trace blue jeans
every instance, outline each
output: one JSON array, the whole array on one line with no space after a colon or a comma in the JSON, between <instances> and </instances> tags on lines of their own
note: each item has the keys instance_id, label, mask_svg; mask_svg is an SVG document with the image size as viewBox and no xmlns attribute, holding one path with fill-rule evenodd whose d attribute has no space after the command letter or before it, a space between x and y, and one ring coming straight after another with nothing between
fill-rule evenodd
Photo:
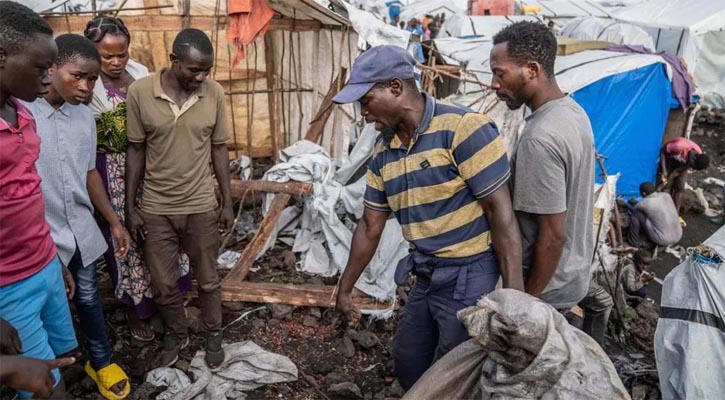
<instances>
[{"instance_id":1,"label":"blue jeans","mask_svg":"<svg viewBox=\"0 0 725 400\"><path fill-rule=\"evenodd\" d=\"M87 266L83 266L80 250L76 249L75 253L69 262L68 268L72 275L76 286L76 291L73 299L80 324L81 335L88 354L91 366L96 370L111 364L111 348L106 331L104 312L98 291L97 278L97 261Z\"/></svg>"},{"instance_id":2,"label":"blue jeans","mask_svg":"<svg viewBox=\"0 0 725 400\"><path fill-rule=\"evenodd\" d=\"M58 355L66 353L78 347L69 308L59 260L56 256L48 265L30 277L6 286L0 287L0 317L6 320L17 330L23 349L22 356L46 360L54 359ZM21 399L28 399L32 397L32 393L20 391L19 395ZM52 373L55 379L55 384L59 383L60 375L58 369L54 369Z\"/></svg>"},{"instance_id":3,"label":"blue jeans","mask_svg":"<svg viewBox=\"0 0 725 400\"><path fill-rule=\"evenodd\" d=\"M403 389L409 390L429 367L441 357L461 343L469 339L468 331L457 318L457 312L464 308L475 305L479 299L494 290L500 275L498 263L491 251L482 255L465 259L450 260L440 259L415 253L401 261L396 272L396 282L401 285L406 269L416 275L415 283L409 295L398 325L393 344L393 354L395 373Z\"/></svg>"}]
</instances>

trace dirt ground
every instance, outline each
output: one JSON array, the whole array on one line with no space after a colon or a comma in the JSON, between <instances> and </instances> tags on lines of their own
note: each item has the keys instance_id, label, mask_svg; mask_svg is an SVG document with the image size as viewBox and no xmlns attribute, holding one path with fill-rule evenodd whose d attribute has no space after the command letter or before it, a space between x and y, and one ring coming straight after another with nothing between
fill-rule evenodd
<instances>
[{"instance_id":1,"label":"dirt ground","mask_svg":"<svg viewBox=\"0 0 725 400\"><path fill-rule=\"evenodd\" d=\"M299 369L299 380L292 383L270 385L248 393L248 399L334 399L349 398L372 399L398 399L404 394L394 378L391 355L392 339L397 321L397 315L386 321L365 319L356 329L348 329L339 315L331 309L245 303L225 304L223 311L224 341L231 342L250 340L267 350L289 357ZM635 400L660 398L652 345L652 340L659 312L660 286L652 282L648 294L656 301L643 303L629 313L626 334L608 336L605 347L626 386ZM133 389L130 400L153 399L164 390L144 383L145 374L156 366L156 359L161 347L161 322L153 320L158 339L150 343L140 343L131 338L122 309L108 298L105 306L107 322L114 351L114 360L129 373ZM250 273L248 279L254 281L294 283L335 284L338 279L306 276L294 271L295 255L283 245L278 245L260 260L261 269ZM703 187L715 197L720 196L721 188L701 183L705 177L725 178L724 133L722 126L703 125L694 138L713 159L709 170L691 174L689 182L692 187ZM77 399L102 399L90 378L86 377L82 367L84 359L63 372L70 393ZM689 211L684 214L687 224L681 244L686 247L698 244L719 228L705 216ZM192 343L182 354L176 368L188 371L190 360L203 345L204 339L199 332L199 312L197 300L191 300L188 307L191 321ZM662 279L680 261L670 254L661 253L651 268ZM330 389L339 386L356 387L360 392ZM248 238L233 246L242 250ZM12 398L8 392L3 392L2 399ZM240 316L248 312L248 316L240 320Z\"/></svg>"}]
</instances>

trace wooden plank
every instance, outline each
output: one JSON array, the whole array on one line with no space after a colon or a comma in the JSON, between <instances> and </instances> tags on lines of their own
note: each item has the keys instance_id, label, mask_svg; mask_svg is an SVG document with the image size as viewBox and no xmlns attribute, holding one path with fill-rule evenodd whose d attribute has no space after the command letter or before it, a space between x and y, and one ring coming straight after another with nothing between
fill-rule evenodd
<instances>
[{"instance_id":1,"label":"wooden plank","mask_svg":"<svg viewBox=\"0 0 725 400\"><path fill-rule=\"evenodd\" d=\"M588 50L594 50L603 49L613 45L613 43L604 41L590 40L581 40L559 36L557 39L557 55L568 55Z\"/></svg>"},{"instance_id":2,"label":"wooden plank","mask_svg":"<svg viewBox=\"0 0 725 400\"><path fill-rule=\"evenodd\" d=\"M184 17L180 15L150 15L150 11L143 15L120 15L128 29L132 31L168 31L179 32L184 24ZM49 16L45 18L55 32L66 32L69 25L71 32L82 33L90 17L81 15L72 16ZM294 21L289 18L273 18L270 23L269 30L315 31L324 28L321 22L313 20L300 20ZM219 29L226 30L227 16L196 16L192 15L188 17L188 26L205 31L213 31L215 27L215 21L218 21Z\"/></svg>"},{"instance_id":3,"label":"wooden plank","mask_svg":"<svg viewBox=\"0 0 725 400\"><path fill-rule=\"evenodd\" d=\"M339 92L338 87L342 88L346 79L347 68L341 67L337 76L331 85L310 125L304 139L317 143L321 137L328 119L332 112L333 108L332 98Z\"/></svg>"},{"instance_id":4,"label":"wooden plank","mask_svg":"<svg viewBox=\"0 0 725 400\"><path fill-rule=\"evenodd\" d=\"M277 193L274 197L266 216L264 218L260 225L258 232L246 247L233 267L231 272L226 276L223 282L230 283L241 283L245 277L260 251L264 246L280 217L282 211L287 205L291 197L289 193Z\"/></svg>"},{"instance_id":5,"label":"wooden plank","mask_svg":"<svg viewBox=\"0 0 725 400\"><path fill-rule=\"evenodd\" d=\"M314 186L310 183L306 183L293 181L285 182L276 182L261 180L249 180L231 179L231 190L233 198L242 198L244 191L256 191L272 193L284 193L300 195L306 195L311 194Z\"/></svg>"},{"instance_id":6,"label":"wooden plank","mask_svg":"<svg viewBox=\"0 0 725 400\"><path fill-rule=\"evenodd\" d=\"M272 156L272 151L271 147L254 147L252 151L252 158L268 158ZM235 159L235 155L237 152L246 153L246 145L240 145L235 147L233 141L227 142L227 148L230 152L230 159Z\"/></svg>"},{"instance_id":7,"label":"wooden plank","mask_svg":"<svg viewBox=\"0 0 725 400\"><path fill-rule=\"evenodd\" d=\"M246 282L232 283L225 281L222 285L222 300L227 301L284 304L299 306L335 307L335 286L328 285L292 284L283 284L260 282ZM389 309L393 302L380 302L356 289L353 292L353 302L364 309Z\"/></svg>"}]
</instances>

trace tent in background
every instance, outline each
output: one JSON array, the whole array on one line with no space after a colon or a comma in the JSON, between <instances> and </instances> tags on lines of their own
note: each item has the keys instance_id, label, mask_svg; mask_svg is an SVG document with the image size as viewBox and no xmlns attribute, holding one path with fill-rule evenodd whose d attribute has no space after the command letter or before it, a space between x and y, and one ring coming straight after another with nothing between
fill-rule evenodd
<instances>
[{"instance_id":1,"label":"tent in background","mask_svg":"<svg viewBox=\"0 0 725 400\"><path fill-rule=\"evenodd\" d=\"M654 39L647 32L640 27L630 24L597 17L585 17L575 19L571 21L561 29L560 35L580 40L598 40L605 41L616 44L636 45L640 45L650 49L655 49Z\"/></svg>"},{"instance_id":2,"label":"tent in background","mask_svg":"<svg viewBox=\"0 0 725 400\"><path fill-rule=\"evenodd\" d=\"M517 0L516 5L517 10L521 10L525 7L538 9L540 10L536 15L542 17L548 21L553 21L557 27L561 27L565 25L573 18L588 17L609 17L610 13L609 8L600 4L596 1L592 0Z\"/></svg>"},{"instance_id":3,"label":"tent in background","mask_svg":"<svg viewBox=\"0 0 725 400\"><path fill-rule=\"evenodd\" d=\"M492 16L469 16L462 14L457 14L448 17L442 26L438 37L458 37L458 38L475 36L480 37L492 38L498 31L514 22L526 20L544 22L540 17L533 15Z\"/></svg>"},{"instance_id":4,"label":"tent in background","mask_svg":"<svg viewBox=\"0 0 725 400\"><path fill-rule=\"evenodd\" d=\"M637 25L646 30L654 39L656 49L680 56L686 61L689 71L693 74L704 105L725 109L725 0L683 0L679 1L663 0L651 0L639 4L619 9L612 15L615 19Z\"/></svg>"},{"instance_id":5,"label":"tent in background","mask_svg":"<svg viewBox=\"0 0 725 400\"><path fill-rule=\"evenodd\" d=\"M411 2L402 9L400 16L400 21L404 21L406 22L413 18L422 19L426 14L435 15L445 13L446 19L456 14L465 14L467 9L467 0L418 0Z\"/></svg>"}]
</instances>

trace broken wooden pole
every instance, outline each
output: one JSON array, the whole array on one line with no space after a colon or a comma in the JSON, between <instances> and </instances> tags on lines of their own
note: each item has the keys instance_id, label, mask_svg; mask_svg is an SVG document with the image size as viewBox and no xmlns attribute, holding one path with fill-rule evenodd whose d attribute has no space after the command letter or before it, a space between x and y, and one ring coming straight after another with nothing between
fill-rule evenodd
<instances>
[{"instance_id":1,"label":"broken wooden pole","mask_svg":"<svg viewBox=\"0 0 725 400\"><path fill-rule=\"evenodd\" d=\"M250 242L246 247L228 275L225 277L224 282L235 283L239 283L243 281L259 253L264 246L275 227L283 211L292 196L287 193L277 193L274 197L266 216L261 223L258 231Z\"/></svg>"},{"instance_id":2,"label":"broken wooden pole","mask_svg":"<svg viewBox=\"0 0 725 400\"><path fill-rule=\"evenodd\" d=\"M257 282L229 282L225 280L222 284L222 301L285 304L298 306L323 307L331 308L335 306L335 298L333 294L336 286L328 285L294 284L288 284ZM355 289L353 293L353 302L364 309L389 309L394 302L381 302Z\"/></svg>"},{"instance_id":3,"label":"broken wooden pole","mask_svg":"<svg viewBox=\"0 0 725 400\"><path fill-rule=\"evenodd\" d=\"M330 87L309 127L305 136L305 139L310 141L316 143L320 140L326 124L332 112L333 108L332 98L337 94L339 90L338 87L343 87L346 79L347 68L341 67L338 75L333 82Z\"/></svg>"},{"instance_id":4,"label":"broken wooden pole","mask_svg":"<svg viewBox=\"0 0 725 400\"><path fill-rule=\"evenodd\" d=\"M233 198L241 198L241 197L245 191L253 191L273 193L284 193L298 195L306 195L311 194L314 186L310 183L298 182L294 181L282 182L277 182L261 180L249 180L231 179L231 190Z\"/></svg>"}]
</instances>

